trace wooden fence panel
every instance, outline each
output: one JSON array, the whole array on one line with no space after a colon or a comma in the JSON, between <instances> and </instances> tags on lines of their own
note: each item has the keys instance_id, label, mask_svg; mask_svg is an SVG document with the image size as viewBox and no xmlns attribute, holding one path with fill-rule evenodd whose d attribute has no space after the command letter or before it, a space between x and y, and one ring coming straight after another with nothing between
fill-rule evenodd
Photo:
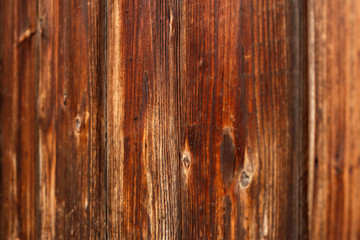
<instances>
[{"instance_id":1,"label":"wooden fence panel","mask_svg":"<svg viewBox=\"0 0 360 240\"><path fill-rule=\"evenodd\" d=\"M205 1L177 0L16 0L12 1L0 0L0 239L360 239L360 191L356 184L360 181L360 113L358 104L360 51L359 35L360 5L357 0L217 0Z\"/></svg>"}]
</instances>

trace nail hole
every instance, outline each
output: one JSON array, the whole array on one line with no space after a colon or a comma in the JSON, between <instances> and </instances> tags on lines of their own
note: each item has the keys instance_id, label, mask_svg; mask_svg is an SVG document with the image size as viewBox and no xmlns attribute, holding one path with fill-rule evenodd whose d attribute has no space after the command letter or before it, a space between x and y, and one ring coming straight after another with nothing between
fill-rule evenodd
<instances>
[{"instance_id":1,"label":"nail hole","mask_svg":"<svg viewBox=\"0 0 360 240\"><path fill-rule=\"evenodd\" d=\"M77 117L76 120L76 131L78 131L79 133L81 125L81 121L79 117Z\"/></svg>"},{"instance_id":2,"label":"nail hole","mask_svg":"<svg viewBox=\"0 0 360 240\"><path fill-rule=\"evenodd\" d=\"M249 174L245 171L244 170L241 174L241 184L243 187L247 187L248 186L250 182L250 178Z\"/></svg>"},{"instance_id":3,"label":"nail hole","mask_svg":"<svg viewBox=\"0 0 360 240\"><path fill-rule=\"evenodd\" d=\"M186 169L188 169L190 166L190 161L188 156L187 156L183 158L183 163Z\"/></svg>"}]
</instances>

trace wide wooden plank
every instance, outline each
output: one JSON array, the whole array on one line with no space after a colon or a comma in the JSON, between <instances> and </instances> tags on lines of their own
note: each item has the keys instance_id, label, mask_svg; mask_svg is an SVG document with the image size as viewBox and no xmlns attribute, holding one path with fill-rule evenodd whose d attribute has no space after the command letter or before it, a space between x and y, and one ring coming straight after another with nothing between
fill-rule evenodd
<instances>
[{"instance_id":1,"label":"wide wooden plank","mask_svg":"<svg viewBox=\"0 0 360 240\"><path fill-rule=\"evenodd\" d=\"M0 1L0 81L0 239L35 239L36 217L36 137L36 27L36 0L28 0L24 1Z\"/></svg>"},{"instance_id":2,"label":"wide wooden plank","mask_svg":"<svg viewBox=\"0 0 360 240\"><path fill-rule=\"evenodd\" d=\"M178 99L177 55L178 29L178 1L126 0L108 0L107 37L107 109L108 163L108 238L113 239L176 239L181 238L180 224L181 220L179 201L180 195L179 188L179 162Z\"/></svg>"},{"instance_id":3,"label":"wide wooden plank","mask_svg":"<svg viewBox=\"0 0 360 240\"><path fill-rule=\"evenodd\" d=\"M300 28L300 22L304 17L304 1L271 0L267 1L234 1L230 0L196 1L183 0L181 4L180 65L180 90L179 94L180 124L182 237L188 239L296 239L306 234L300 201L300 178L303 174L303 163L305 158L303 129L306 125L305 117L306 82L303 78L304 60L301 50L305 39Z\"/></svg>"},{"instance_id":4,"label":"wide wooden plank","mask_svg":"<svg viewBox=\"0 0 360 240\"><path fill-rule=\"evenodd\" d=\"M304 175L305 145L306 133L301 132L306 128L306 88L304 55L301 51L306 39L301 30L305 2L291 1L185 1L139 1L110 1L108 5L107 78L108 186L108 215L109 237L114 238L122 237L175 238L214 238L237 239L269 238L290 239L306 234L304 216L301 210L307 208L300 203L305 183L298 180Z\"/></svg>"},{"instance_id":5,"label":"wide wooden plank","mask_svg":"<svg viewBox=\"0 0 360 240\"><path fill-rule=\"evenodd\" d=\"M39 180L39 207L40 223L38 237L44 239L57 238L62 239L79 238L77 239L105 238L105 203L105 116L104 112L105 106L104 94L105 88L104 69L105 43L104 38L105 16L105 5L100 1L48 1L40 0L39 5L39 30L41 34L39 42Z\"/></svg>"},{"instance_id":6,"label":"wide wooden plank","mask_svg":"<svg viewBox=\"0 0 360 240\"><path fill-rule=\"evenodd\" d=\"M309 76L312 92L311 98L312 130L314 134L310 149L311 155L309 164L311 171L310 178L309 199L311 203L310 220L311 235L312 239L360 239L360 189L358 185L360 181L360 110L359 106L360 100L360 83L358 79L360 75L360 44L359 40L360 34L360 2L356 0L313 1L309 1Z\"/></svg>"}]
</instances>

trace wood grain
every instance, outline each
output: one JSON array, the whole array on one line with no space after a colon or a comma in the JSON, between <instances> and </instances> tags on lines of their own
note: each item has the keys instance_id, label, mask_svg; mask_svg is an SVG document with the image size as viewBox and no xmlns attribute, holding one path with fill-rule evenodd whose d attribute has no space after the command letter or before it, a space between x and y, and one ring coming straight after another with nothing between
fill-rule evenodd
<instances>
[{"instance_id":1,"label":"wood grain","mask_svg":"<svg viewBox=\"0 0 360 240\"><path fill-rule=\"evenodd\" d=\"M304 57L301 51L306 41L300 21L304 18L304 2L292 1L185 1L109 1L108 8L107 106L108 156L108 222L110 238L153 238L258 239L263 238L292 239L305 234L305 221L300 200L305 191L301 189L304 183L298 181L303 174L306 150L304 141L308 137L302 132L306 125L306 89Z\"/></svg>"},{"instance_id":2,"label":"wood grain","mask_svg":"<svg viewBox=\"0 0 360 240\"><path fill-rule=\"evenodd\" d=\"M21 1L0 1L0 36L1 40L0 57L0 173L0 239L35 239L36 215L36 145L30 143L36 142L36 37L36 1L31 0Z\"/></svg>"},{"instance_id":3,"label":"wood grain","mask_svg":"<svg viewBox=\"0 0 360 240\"><path fill-rule=\"evenodd\" d=\"M105 5L99 1L39 1L39 107L39 186L39 212L40 218L38 238L45 239L74 239L105 238L105 202L105 106L104 93L105 89L104 74L105 69L104 60L105 52L104 43Z\"/></svg>"},{"instance_id":4,"label":"wood grain","mask_svg":"<svg viewBox=\"0 0 360 240\"><path fill-rule=\"evenodd\" d=\"M108 175L108 237L112 239L177 239L181 238L181 227L179 177L179 146L178 85L178 47L179 22L177 1L139 1L115 1L108 1L107 50L107 99Z\"/></svg>"},{"instance_id":5,"label":"wood grain","mask_svg":"<svg viewBox=\"0 0 360 240\"><path fill-rule=\"evenodd\" d=\"M0 1L0 239L360 239L360 189L356 186L360 179L360 138L359 84L360 67L360 3L356 0L241 0L218 0L202 1L180 0L24 0Z\"/></svg>"},{"instance_id":6,"label":"wood grain","mask_svg":"<svg viewBox=\"0 0 360 240\"><path fill-rule=\"evenodd\" d=\"M304 2L298 1L182 1L181 9L180 62L180 106L181 138L180 146L182 162L181 172L182 235L186 239L200 238L205 239L294 239L304 235L306 231L300 205L300 184L305 156L303 131L306 124L305 117L306 81L303 81L304 59L301 52L305 39L300 29L304 13Z\"/></svg>"},{"instance_id":7,"label":"wood grain","mask_svg":"<svg viewBox=\"0 0 360 240\"><path fill-rule=\"evenodd\" d=\"M358 186L360 179L360 129L359 125L360 119L359 99L360 84L357 79L360 74L360 43L358 39L360 35L360 2L355 0L348 0L342 1L337 0L333 1L309 1L309 56L312 60L309 65L310 71L309 79L314 89L313 100L313 110L314 118L312 123L314 131L313 155L311 156L309 164L312 170L309 181L313 184L309 190L310 202L312 207L310 214L310 226L312 239L360 239L360 190Z\"/></svg>"}]
</instances>

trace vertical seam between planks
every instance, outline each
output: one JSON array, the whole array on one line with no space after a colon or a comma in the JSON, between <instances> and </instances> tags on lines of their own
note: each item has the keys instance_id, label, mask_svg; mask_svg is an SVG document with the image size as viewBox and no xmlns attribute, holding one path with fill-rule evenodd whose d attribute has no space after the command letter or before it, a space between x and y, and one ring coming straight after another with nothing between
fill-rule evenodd
<instances>
[{"instance_id":1,"label":"vertical seam between planks","mask_svg":"<svg viewBox=\"0 0 360 240\"><path fill-rule=\"evenodd\" d=\"M181 129L182 131L181 124L181 115L180 106L181 100L180 96L181 92L181 69L180 71L181 65L181 56L180 52L181 43L180 39L181 35L181 28L182 6L182 0L177 0L176 3L176 21L175 19L177 25L176 30L176 37L175 48L176 52L175 56L176 60L176 70L177 92L177 104L178 124L178 147L177 152L178 158L178 170L177 168L178 174L178 195L179 193L178 205L179 209L177 211L179 215L178 216L179 220L178 227L181 230L175 235L176 237L178 233L178 237L182 238L182 199L181 190L182 186L181 171L181 138L182 134Z\"/></svg>"},{"instance_id":2,"label":"vertical seam between planks","mask_svg":"<svg viewBox=\"0 0 360 240\"><path fill-rule=\"evenodd\" d=\"M88 239L91 239L91 207L93 198L91 197L92 189L91 191L92 186L91 185L93 173L89 170L92 164L92 150L91 152L93 142L92 135L92 126L93 102L92 83L90 83L93 74L92 71L92 67L93 56L92 52L93 48L92 44L94 39L92 37L91 32L89 36L89 25L91 26L93 20L90 11L89 15L89 8L91 12L93 2L87 2L86 9L85 14L86 12L86 40L87 44L86 53L86 57L87 65L86 63L87 91L88 98L87 102L88 106L88 110L90 114L88 128L88 132L89 136L87 149L88 147L87 176L87 197L84 198L87 199L89 206L85 210L87 224L86 234ZM98 64L98 61L95 62ZM90 50L90 54L89 53ZM90 59L89 56L90 55Z\"/></svg>"},{"instance_id":3,"label":"vertical seam between planks","mask_svg":"<svg viewBox=\"0 0 360 240\"><path fill-rule=\"evenodd\" d=\"M104 38L104 67L103 71L104 71L103 75L104 79L104 91L103 89L104 97L104 124L105 132L104 130L105 152L104 156L105 158L105 167L104 182L105 180L104 201L105 212L104 235L105 239L108 239L108 150L107 129L108 124L107 121L107 28L108 6L108 0L105 0L104 7L104 32L103 30Z\"/></svg>"},{"instance_id":4,"label":"vertical seam between planks","mask_svg":"<svg viewBox=\"0 0 360 240\"><path fill-rule=\"evenodd\" d=\"M39 47L40 41L40 20L39 16L40 6L40 0L36 0L36 29L37 29L36 33L35 54L36 54L35 59L35 100L35 140L35 189L35 217L36 215L35 224L35 235L37 239L41 238L40 230L41 228L41 215L39 210L40 208L39 196L40 190L40 166L39 143L39 77L40 45Z\"/></svg>"}]
</instances>

